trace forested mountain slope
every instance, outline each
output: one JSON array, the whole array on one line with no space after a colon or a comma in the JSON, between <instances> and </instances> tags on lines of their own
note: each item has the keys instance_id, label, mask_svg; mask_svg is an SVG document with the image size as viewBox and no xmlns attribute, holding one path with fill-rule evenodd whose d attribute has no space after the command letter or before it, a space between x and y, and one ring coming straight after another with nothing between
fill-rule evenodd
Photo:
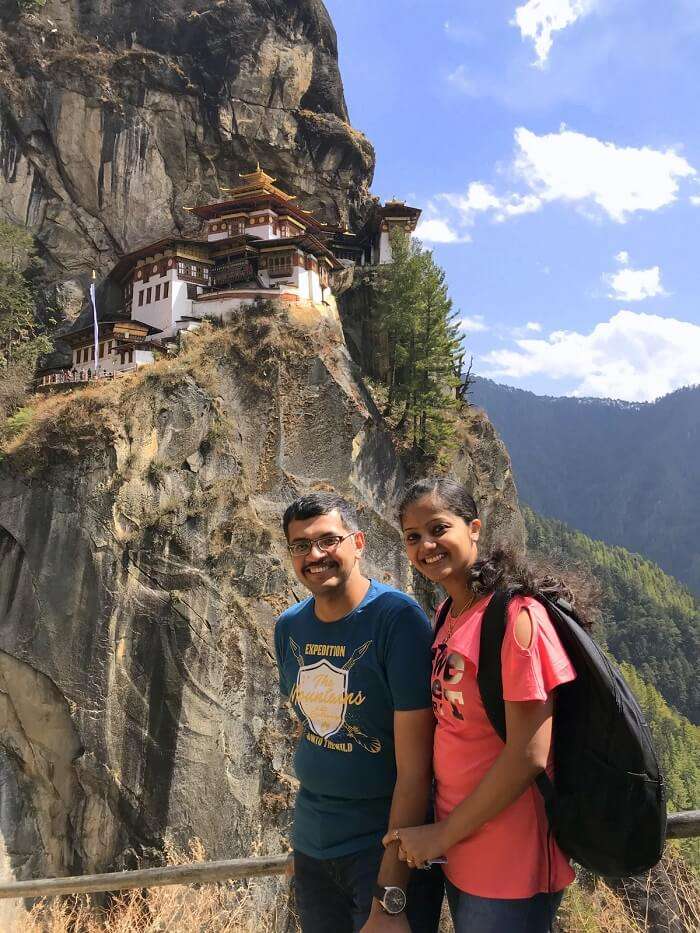
<instances>
[{"instance_id":1,"label":"forested mountain slope","mask_svg":"<svg viewBox=\"0 0 700 933\"><path fill-rule=\"evenodd\" d=\"M555 517L597 539L641 553L700 594L700 499L698 485L700 453L700 386L681 389L652 403L634 404L607 400L542 397L477 377L471 393L472 402L485 410L509 450L520 497L539 513Z\"/></svg>"},{"instance_id":2,"label":"forested mountain slope","mask_svg":"<svg viewBox=\"0 0 700 933\"><path fill-rule=\"evenodd\" d=\"M654 687L643 680L630 664L622 664L622 671L639 702L651 731L654 743L665 778L669 810L694 809L700 800L700 729L670 707ZM689 841L697 848L697 842Z\"/></svg>"},{"instance_id":3,"label":"forested mountain slope","mask_svg":"<svg viewBox=\"0 0 700 933\"><path fill-rule=\"evenodd\" d=\"M700 690L697 673L700 656L700 607L693 595L651 562L620 547L612 547L594 540L558 521L542 518L524 505L522 509L526 525L530 550L544 556L553 555L592 574L601 586L604 612L603 635L612 654L620 661L632 664L644 680L654 685L668 702L695 723L700 722Z\"/></svg>"}]
</instances>

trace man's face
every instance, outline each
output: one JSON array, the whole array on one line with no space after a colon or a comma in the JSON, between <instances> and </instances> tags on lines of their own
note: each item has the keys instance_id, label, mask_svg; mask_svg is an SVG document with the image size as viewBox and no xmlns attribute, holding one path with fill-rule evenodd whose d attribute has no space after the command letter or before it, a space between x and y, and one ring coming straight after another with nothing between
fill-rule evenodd
<instances>
[{"instance_id":1,"label":"man's face","mask_svg":"<svg viewBox=\"0 0 700 933\"><path fill-rule=\"evenodd\" d=\"M344 588L351 575L355 572L359 573L359 560L364 548L364 534L360 532L348 532L337 509L327 514L290 522L287 534L289 544L305 541L314 541L325 536L336 536L344 539L333 549L323 552L316 543L306 555L292 555L293 566L297 577L314 596L336 593Z\"/></svg>"}]
</instances>

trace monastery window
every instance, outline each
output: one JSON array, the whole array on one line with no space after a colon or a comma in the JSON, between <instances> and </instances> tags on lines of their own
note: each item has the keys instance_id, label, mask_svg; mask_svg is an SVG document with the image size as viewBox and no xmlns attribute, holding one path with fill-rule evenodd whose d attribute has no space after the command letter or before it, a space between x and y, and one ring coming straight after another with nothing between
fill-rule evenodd
<instances>
[{"instance_id":1,"label":"monastery window","mask_svg":"<svg viewBox=\"0 0 700 933\"><path fill-rule=\"evenodd\" d=\"M149 286L146 290L146 304L151 303L152 299L152 287Z\"/></svg>"},{"instance_id":2,"label":"monastery window","mask_svg":"<svg viewBox=\"0 0 700 933\"><path fill-rule=\"evenodd\" d=\"M128 353L128 360L127 358L128 363L132 363L133 361L133 350L129 350Z\"/></svg>"},{"instance_id":3,"label":"monastery window","mask_svg":"<svg viewBox=\"0 0 700 933\"><path fill-rule=\"evenodd\" d=\"M161 297L161 284L157 284L155 287L155 301L159 301Z\"/></svg>"},{"instance_id":4,"label":"monastery window","mask_svg":"<svg viewBox=\"0 0 700 933\"><path fill-rule=\"evenodd\" d=\"M239 235L244 233L245 229L245 220L235 220L230 222L230 233L233 235Z\"/></svg>"},{"instance_id":5,"label":"monastery window","mask_svg":"<svg viewBox=\"0 0 700 933\"><path fill-rule=\"evenodd\" d=\"M197 298L198 292L197 286L193 284L187 283L187 298L191 300Z\"/></svg>"},{"instance_id":6,"label":"monastery window","mask_svg":"<svg viewBox=\"0 0 700 933\"><path fill-rule=\"evenodd\" d=\"M169 297L169 281L166 281L163 285L163 298L166 299Z\"/></svg>"},{"instance_id":7,"label":"monastery window","mask_svg":"<svg viewBox=\"0 0 700 933\"><path fill-rule=\"evenodd\" d=\"M271 275L289 275L292 271L292 259L291 254L273 255L268 256L268 268Z\"/></svg>"},{"instance_id":8,"label":"monastery window","mask_svg":"<svg viewBox=\"0 0 700 933\"><path fill-rule=\"evenodd\" d=\"M143 289L139 291L138 304L139 307L143 306L144 300L144 291Z\"/></svg>"},{"instance_id":9,"label":"monastery window","mask_svg":"<svg viewBox=\"0 0 700 933\"><path fill-rule=\"evenodd\" d=\"M178 261L178 275L181 277L195 278L206 281L208 280L208 267L200 266L193 262Z\"/></svg>"}]
</instances>

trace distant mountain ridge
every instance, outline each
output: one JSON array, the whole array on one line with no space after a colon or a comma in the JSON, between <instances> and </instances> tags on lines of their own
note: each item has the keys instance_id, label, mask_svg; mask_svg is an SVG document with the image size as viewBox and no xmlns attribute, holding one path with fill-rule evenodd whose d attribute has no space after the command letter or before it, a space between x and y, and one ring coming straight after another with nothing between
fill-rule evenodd
<instances>
[{"instance_id":1,"label":"distant mountain ridge","mask_svg":"<svg viewBox=\"0 0 700 933\"><path fill-rule=\"evenodd\" d=\"M477 377L470 395L472 403L485 410L509 450L520 497L539 513L559 519L595 538L645 555L700 595L700 385L681 389L652 403L632 403L609 400L541 396Z\"/></svg>"}]
</instances>

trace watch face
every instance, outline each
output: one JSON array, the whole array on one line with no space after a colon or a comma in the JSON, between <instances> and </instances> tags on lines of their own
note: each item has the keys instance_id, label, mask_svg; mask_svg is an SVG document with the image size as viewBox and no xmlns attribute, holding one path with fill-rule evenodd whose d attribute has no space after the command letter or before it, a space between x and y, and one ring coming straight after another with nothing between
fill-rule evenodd
<instances>
[{"instance_id":1,"label":"watch face","mask_svg":"<svg viewBox=\"0 0 700 933\"><path fill-rule=\"evenodd\" d=\"M397 887L386 887L383 903L385 908L390 914L397 914L404 910L406 903L406 896L403 890Z\"/></svg>"}]
</instances>

